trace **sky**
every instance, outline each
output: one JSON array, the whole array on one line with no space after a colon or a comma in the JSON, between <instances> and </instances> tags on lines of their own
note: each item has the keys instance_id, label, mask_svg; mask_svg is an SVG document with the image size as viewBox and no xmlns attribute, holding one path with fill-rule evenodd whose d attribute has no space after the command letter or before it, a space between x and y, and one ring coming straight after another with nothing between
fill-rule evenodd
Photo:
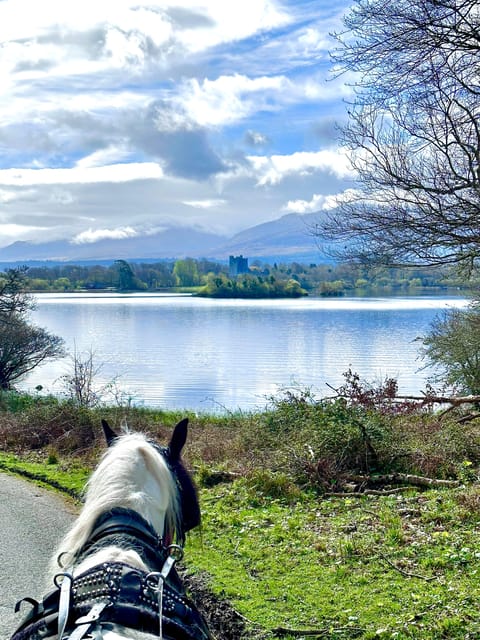
<instances>
[{"instance_id":1,"label":"sky","mask_svg":"<svg viewBox=\"0 0 480 640\"><path fill-rule=\"evenodd\" d=\"M345 0L172 0L84 0L75 3L70 0L0 0L0 248L19 240L37 242L66 239L75 244L154 234L169 226L187 226L230 236L244 229L292 213L304 214L328 209L347 188L352 178L347 155L340 146L337 125L344 120L351 90L343 77L334 79L328 54L333 45L330 34L341 29L342 15L349 3Z\"/></svg>"}]
</instances>

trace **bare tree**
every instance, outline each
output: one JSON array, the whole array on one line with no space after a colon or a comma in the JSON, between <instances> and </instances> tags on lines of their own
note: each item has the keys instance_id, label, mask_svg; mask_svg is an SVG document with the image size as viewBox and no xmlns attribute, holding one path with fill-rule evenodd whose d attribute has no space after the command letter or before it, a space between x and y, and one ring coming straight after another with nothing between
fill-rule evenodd
<instances>
[{"instance_id":1,"label":"bare tree","mask_svg":"<svg viewBox=\"0 0 480 640\"><path fill-rule=\"evenodd\" d=\"M100 380L103 364L97 362L96 355L92 348L82 353L78 351L75 346L74 351L70 356L70 370L59 378L63 392L70 401L81 407L97 407L109 401L113 401L114 406L127 408L131 406L134 398L126 391L121 389L118 383L118 377L116 376L106 382Z\"/></svg>"},{"instance_id":2,"label":"bare tree","mask_svg":"<svg viewBox=\"0 0 480 640\"><path fill-rule=\"evenodd\" d=\"M34 308L34 300L26 291L26 268L8 269L4 274L0 274L0 389L9 389L33 369L47 360L56 358L64 355L63 340L42 328L34 326L27 321L27 313Z\"/></svg>"},{"instance_id":3,"label":"bare tree","mask_svg":"<svg viewBox=\"0 0 480 640\"><path fill-rule=\"evenodd\" d=\"M78 353L76 347L72 356L71 354L71 371L60 378L67 396L70 399L76 404L83 407L93 407L99 404L101 392L97 388L96 381L97 377L101 370L102 366L95 363L95 354L91 349L85 354Z\"/></svg>"},{"instance_id":4,"label":"bare tree","mask_svg":"<svg viewBox=\"0 0 480 640\"><path fill-rule=\"evenodd\" d=\"M462 263L472 267L480 256L480 10L477 0L357 0L345 18L345 32L336 35L338 48L332 53L338 74L352 74L355 97L349 109L349 120L343 131L343 141L358 179L356 188L347 193L315 230L318 235L337 242L343 256L361 259L374 258L383 263L421 265Z\"/></svg>"},{"instance_id":5,"label":"bare tree","mask_svg":"<svg viewBox=\"0 0 480 640\"><path fill-rule=\"evenodd\" d=\"M60 337L52 335L42 328L31 325L18 314L10 314L8 322L0 322L0 389L10 389L18 381L36 367L47 360L63 356L63 341Z\"/></svg>"}]
</instances>

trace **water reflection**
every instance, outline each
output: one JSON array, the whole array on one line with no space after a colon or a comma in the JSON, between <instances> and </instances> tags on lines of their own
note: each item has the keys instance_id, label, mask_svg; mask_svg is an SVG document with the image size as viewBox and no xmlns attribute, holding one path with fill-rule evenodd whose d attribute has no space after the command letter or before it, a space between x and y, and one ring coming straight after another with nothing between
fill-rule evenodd
<instances>
[{"instance_id":1,"label":"water reflection","mask_svg":"<svg viewBox=\"0 0 480 640\"><path fill-rule=\"evenodd\" d=\"M70 350L85 351L92 349L102 364L101 377L105 383L119 375L119 385L134 396L136 402L157 407L202 410L264 407L267 396L294 382L311 387L320 395L329 394L327 383L337 387L342 381L342 373L350 367L367 379L381 379L387 375L397 377L403 393L416 393L423 387L426 374L418 374L418 344L413 340L426 332L431 321L440 310L450 306L464 306L468 301L458 298L356 298L259 301L198 299L190 297L148 294L45 294L38 296L38 306L34 316L35 322L64 338ZM23 387L32 388L38 384L55 389L54 381L68 369L66 361L47 364L30 375Z\"/></svg>"}]
</instances>

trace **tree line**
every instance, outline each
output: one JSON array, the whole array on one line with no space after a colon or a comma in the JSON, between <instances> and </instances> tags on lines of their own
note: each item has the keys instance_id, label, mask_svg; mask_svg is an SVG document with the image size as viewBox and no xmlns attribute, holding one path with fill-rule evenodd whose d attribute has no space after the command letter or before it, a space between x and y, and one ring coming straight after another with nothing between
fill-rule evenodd
<instances>
[{"instance_id":1,"label":"tree line","mask_svg":"<svg viewBox=\"0 0 480 640\"><path fill-rule=\"evenodd\" d=\"M222 296L222 292L230 298L232 293L247 295L249 287L253 297L276 295L302 295L301 289L305 294L326 296L380 290L386 293L395 292L410 292L423 288L440 289L450 287L465 287L465 279L452 268L446 267L418 268L399 268L376 265L363 265L353 262L343 262L338 264L266 263L254 261L248 274L237 277L229 277L228 265L210 260L186 258L177 261L149 263L135 263L118 260L110 265L63 265L30 267L26 273L28 289L37 292L48 291L63 292L85 290L158 291L176 288L200 288L203 295ZM470 279L469 286L475 283Z\"/></svg>"},{"instance_id":2,"label":"tree line","mask_svg":"<svg viewBox=\"0 0 480 640\"><path fill-rule=\"evenodd\" d=\"M35 307L35 298L29 293L30 283L26 268L16 268L0 273L0 390L10 390L32 370L47 360L65 357L64 340L31 323L29 314ZM480 311L478 303L473 303L467 312L456 309L450 310L434 321L428 334L422 338L422 354L429 365L440 366L436 379L456 393L467 393L480 394L480 321ZM339 272L333 273L332 267L304 266L294 263L290 265L274 265L271 269L256 266L252 274L244 274L232 280L220 269L217 274L209 270L206 276L204 287L198 290L204 294L221 297L258 297L297 296L305 294L300 281L310 273L321 273L332 268L331 277L349 273L352 280L360 274L352 267L352 272L345 271L347 265L338 265ZM144 285L129 263L118 261L114 265L119 286L131 290ZM201 281L197 261L178 261L171 266L171 275ZM90 380L91 359L83 363L76 356L73 361L80 367L67 381L70 385L83 385ZM275 274L280 274L283 279L276 279ZM431 285L436 280L427 280Z\"/></svg>"}]
</instances>

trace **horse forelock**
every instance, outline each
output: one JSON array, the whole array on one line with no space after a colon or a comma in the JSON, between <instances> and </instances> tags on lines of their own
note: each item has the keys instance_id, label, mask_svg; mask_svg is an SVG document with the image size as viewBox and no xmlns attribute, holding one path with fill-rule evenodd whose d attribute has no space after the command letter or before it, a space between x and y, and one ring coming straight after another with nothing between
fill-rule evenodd
<instances>
[{"instance_id":1,"label":"horse forelock","mask_svg":"<svg viewBox=\"0 0 480 640\"><path fill-rule=\"evenodd\" d=\"M115 507L123 507L135 510L151 524L160 536L167 534L170 538L183 537L180 498L175 478L160 450L156 447L143 434L134 433L121 436L104 454L99 464L87 482L84 498L84 506L77 520L60 545L58 553L65 553L74 558L87 541L95 522L100 515Z\"/></svg>"}]
</instances>

